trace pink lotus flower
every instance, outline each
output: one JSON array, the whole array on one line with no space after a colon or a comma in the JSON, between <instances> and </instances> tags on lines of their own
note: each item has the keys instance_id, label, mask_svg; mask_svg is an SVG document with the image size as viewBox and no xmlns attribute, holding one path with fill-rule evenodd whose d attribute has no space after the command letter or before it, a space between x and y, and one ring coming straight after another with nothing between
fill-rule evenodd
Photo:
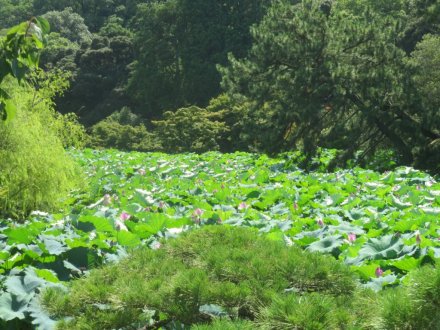
<instances>
[{"instance_id":1,"label":"pink lotus flower","mask_svg":"<svg viewBox=\"0 0 440 330\"><path fill-rule=\"evenodd\" d=\"M238 210L244 210L248 208L249 207L245 202L241 202L238 206Z\"/></svg>"},{"instance_id":2,"label":"pink lotus flower","mask_svg":"<svg viewBox=\"0 0 440 330\"><path fill-rule=\"evenodd\" d=\"M140 175L144 176L146 173L145 169L142 168L138 170L139 175Z\"/></svg>"},{"instance_id":3,"label":"pink lotus flower","mask_svg":"<svg viewBox=\"0 0 440 330\"><path fill-rule=\"evenodd\" d=\"M112 199L110 195L109 194L105 194L103 198L102 204L106 206L110 205L112 201Z\"/></svg>"},{"instance_id":4,"label":"pink lotus flower","mask_svg":"<svg viewBox=\"0 0 440 330\"><path fill-rule=\"evenodd\" d=\"M202 209L198 208L196 209L195 209L191 217L193 221L197 224L200 224L201 220L201 217L204 212Z\"/></svg>"},{"instance_id":5,"label":"pink lotus flower","mask_svg":"<svg viewBox=\"0 0 440 330\"><path fill-rule=\"evenodd\" d=\"M316 221L319 226L322 227L324 226L324 222L322 218L318 218Z\"/></svg>"},{"instance_id":6,"label":"pink lotus flower","mask_svg":"<svg viewBox=\"0 0 440 330\"><path fill-rule=\"evenodd\" d=\"M196 210L195 208L193 215L196 216L200 217L200 216L205 212L199 208L197 208Z\"/></svg>"},{"instance_id":7,"label":"pink lotus flower","mask_svg":"<svg viewBox=\"0 0 440 330\"><path fill-rule=\"evenodd\" d=\"M161 248L161 243L157 241L155 242L154 242L150 245L151 249L157 250L157 249Z\"/></svg>"},{"instance_id":8,"label":"pink lotus flower","mask_svg":"<svg viewBox=\"0 0 440 330\"><path fill-rule=\"evenodd\" d=\"M130 219L131 215L125 212L122 212L120 216L120 218L122 221L126 221Z\"/></svg>"},{"instance_id":9,"label":"pink lotus flower","mask_svg":"<svg viewBox=\"0 0 440 330\"><path fill-rule=\"evenodd\" d=\"M352 233L349 233L348 236L348 240L351 244L352 243L356 240L356 234Z\"/></svg>"},{"instance_id":10,"label":"pink lotus flower","mask_svg":"<svg viewBox=\"0 0 440 330\"><path fill-rule=\"evenodd\" d=\"M377 276L378 278L382 276L384 272L380 267L377 267L375 271L376 278Z\"/></svg>"}]
</instances>

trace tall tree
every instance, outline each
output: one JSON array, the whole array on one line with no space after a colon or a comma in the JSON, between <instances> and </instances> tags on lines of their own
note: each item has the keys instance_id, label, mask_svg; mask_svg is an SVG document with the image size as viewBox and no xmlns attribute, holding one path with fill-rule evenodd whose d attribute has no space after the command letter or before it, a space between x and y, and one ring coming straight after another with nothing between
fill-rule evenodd
<instances>
[{"instance_id":1,"label":"tall tree","mask_svg":"<svg viewBox=\"0 0 440 330\"><path fill-rule=\"evenodd\" d=\"M249 30L250 26L259 21L264 12L269 0L203 0L168 0L139 5L134 28L137 32L136 42L137 50L137 61L133 68L133 72L129 89L139 103L139 107L150 116L160 116L164 110L176 109L189 104L205 106L211 98L217 96L220 91L220 76L215 65L227 63L227 54L231 52L240 59L249 49L252 40Z\"/></svg>"},{"instance_id":2,"label":"tall tree","mask_svg":"<svg viewBox=\"0 0 440 330\"><path fill-rule=\"evenodd\" d=\"M416 44L415 48L408 63L408 68L412 74L412 81L416 90L419 102L417 102L407 116L418 125L424 134L421 136L422 140L415 145L415 152L416 154L415 165L433 169L440 173L440 35L436 35L426 34L420 42Z\"/></svg>"},{"instance_id":3,"label":"tall tree","mask_svg":"<svg viewBox=\"0 0 440 330\"><path fill-rule=\"evenodd\" d=\"M404 34L399 43L408 53L414 50L417 43L422 39L425 34L440 34L440 2L437 0L405 0L405 9L408 14Z\"/></svg>"},{"instance_id":4,"label":"tall tree","mask_svg":"<svg viewBox=\"0 0 440 330\"><path fill-rule=\"evenodd\" d=\"M430 141L425 128L411 117L414 100L405 62L405 53L397 47L396 42L402 34L404 27L401 21L389 15L384 15L368 1L356 1L356 7L349 1L334 2L321 0L303 0L296 4L288 0L275 1L260 25L253 30L254 43L247 59L238 60L231 56L231 65L223 70L223 84L230 96L240 102L247 100L252 101L248 111L244 113L246 132L249 142L261 150L276 152L299 147L311 154L320 146L341 148L346 150L345 157L351 156L358 150L372 152L380 145L393 146L405 163L412 164L415 155L414 140L424 145Z\"/></svg>"},{"instance_id":5,"label":"tall tree","mask_svg":"<svg viewBox=\"0 0 440 330\"><path fill-rule=\"evenodd\" d=\"M90 44L92 37L92 35L84 21L84 18L79 15L80 14L75 13L71 7L68 7L61 11L50 11L46 13L43 17L47 19L51 25L52 31L59 33L63 37L68 39L73 42L75 42L80 45L81 43Z\"/></svg>"},{"instance_id":6,"label":"tall tree","mask_svg":"<svg viewBox=\"0 0 440 330\"><path fill-rule=\"evenodd\" d=\"M231 51L236 57L242 58L250 47L252 40L249 29L252 24L259 22L265 11L268 0L221 0L180 0L179 40L181 40L181 52L183 71L183 92L185 100L191 104L206 105L210 99L220 93L220 75L215 65L223 65L227 63L227 54Z\"/></svg>"},{"instance_id":7,"label":"tall tree","mask_svg":"<svg viewBox=\"0 0 440 330\"><path fill-rule=\"evenodd\" d=\"M177 0L164 1L139 5L134 28L137 32L135 40L137 60L134 64L129 84L128 91L140 105L144 114L151 117L158 116L164 109L175 109L184 103L181 86L182 82L182 67L177 23L179 15Z\"/></svg>"},{"instance_id":8,"label":"tall tree","mask_svg":"<svg viewBox=\"0 0 440 330\"><path fill-rule=\"evenodd\" d=\"M26 0L18 0L14 1L8 0L0 0L0 29L8 28L26 20L30 19L35 13L33 12L32 1Z\"/></svg>"}]
</instances>

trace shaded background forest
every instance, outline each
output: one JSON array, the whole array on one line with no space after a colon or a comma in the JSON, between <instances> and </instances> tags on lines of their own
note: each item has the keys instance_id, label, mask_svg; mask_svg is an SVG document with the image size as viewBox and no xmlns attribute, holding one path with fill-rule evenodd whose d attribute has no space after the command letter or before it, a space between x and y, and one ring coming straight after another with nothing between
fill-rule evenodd
<instances>
[{"instance_id":1,"label":"shaded background forest","mask_svg":"<svg viewBox=\"0 0 440 330\"><path fill-rule=\"evenodd\" d=\"M39 66L71 84L55 98L56 110L62 113L75 113L89 133L88 145L94 147L113 147L130 150L175 152L216 150L227 151L242 150L275 153L291 150L302 150L306 156L315 154L319 147L340 149L335 165L354 158L362 164L374 156L439 172L440 160L440 3L435 0L370 1L366 0L143 0L48 0L0 0L0 28L5 29L34 16L43 16L51 23L51 32Z\"/></svg>"}]
</instances>

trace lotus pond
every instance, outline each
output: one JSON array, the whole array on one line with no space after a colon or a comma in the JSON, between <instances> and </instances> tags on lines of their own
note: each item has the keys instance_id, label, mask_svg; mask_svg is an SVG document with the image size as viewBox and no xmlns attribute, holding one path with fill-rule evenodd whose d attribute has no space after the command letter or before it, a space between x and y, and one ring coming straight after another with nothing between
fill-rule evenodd
<instances>
[{"instance_id":1,"label":"lotus pond","mask_svg":"<svg viewBox=\"0 0 440 330\"><path fill-rule=\"evenodd\" d=\"M2 292L0 296L0 319L12 329L24 319L43 329L50 329L54 323L40 308L37 297L42 288L50 286L63 286L68 281L86 274L93 268L109 262L114 262L125 256L130 249L143 245L158 250L162 238L172 238L191 228L208 225L221 225L254 227L269 239L282 241L287 245L296 245L306 250L330 255L348 265L359 277L363 286L378 291L387 286L395 286L405 281L407 273L425 264L437 264L440 257L440 183L426 173L407 167L400 167L385 173L357 168L340 170L330 173L322 171L306 172L297 167L288 154L280 158L245 153L225 154L218 153L169 155L158 153L127 153L111 150L101 151L87 150L72 153L87 173L89 184L87 190L74 192L67 201L70 208L61 213L52 214L36 211L22 223L3 219L0 228L0 280Z\"/></svg>"}]
</instances>

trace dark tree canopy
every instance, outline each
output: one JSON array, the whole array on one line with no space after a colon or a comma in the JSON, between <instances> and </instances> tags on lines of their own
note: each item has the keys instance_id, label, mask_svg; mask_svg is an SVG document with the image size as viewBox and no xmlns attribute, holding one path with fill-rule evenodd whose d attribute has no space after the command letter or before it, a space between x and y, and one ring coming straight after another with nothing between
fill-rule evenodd
<instances>
[{"instance_id":1,"label":"dark tree canopy","mask_svg":"<svg viewBox=\"0 0 440 330\"><path fill-rule=\"evenodd\" d=\"M227 63L227 55L230 51L239 58L243 57L251 45L250 26L260 20L270 0L247 1L227 0L220 1L214 0L195 1L191 0L170 0L147 3L138 6L138 12L134 19L136 35L137 60L134 64L129 86L129 90L142 109L150 116L156 117L166 111L190 104L206 106L210 99L220 94L220 76L215 65Z\"/></svg>"},{"instance_id":2,"label":"dark tree canopy","mask_svg":"<svg viewBox=\"0 0 440 330\"><path fill-rule=\"evenodd\" d=\"M215 137L216 145L221 151L250 150L272 153L300 149L311 157L320 147L341 149L336 165L354 157L361 163L365 162L379 150L391 150L401 163L440 171L439 66L440 4L437 0L126 0L0 0L0 28L5 28L36 15L44 15L53 26L41 59L43 70L66 71L70 79L70 89L56 99L57 110L63 113L74 112L88 128L125 108L142 118L146 129L158 130L153 121L166 122L171 126L179 124L180 114L197 117L209 127L219 121L226 128ZM191 141L182 141L183 145L191 145Z\"/></svg>"},{"instance_id":3,"label":"dark tree canopy","mask_svg":"<svg viewBox=\"0 0 440 330\"><path fill-rule=\"evenodd\" d=\"M439 155L429 151L432 145L438 138L438 117L431 125L419 119L428 109L417 105L417 94L408 72L405 52L395 44L404 31L403 17L384 16L380 6L370 5L370 1L356 1L356 7L350 1L332 2L317 0L306 0L294 5L291 1L277 1L271 8L268 14L252 32L254 42L247 58L243 60L230 58L230 66L223 69L223 85L231 96L241 103L243 99L252 101L245 119L245 131L250 144L262 151L275 152L299 148L312 155L319 146L337 148L345 150L344 158L352 157L356 151L372 152L382 145L396 149L403 163L411 164L423 154L423 166L435 162Z\"/></svg>"}]
</instances>

